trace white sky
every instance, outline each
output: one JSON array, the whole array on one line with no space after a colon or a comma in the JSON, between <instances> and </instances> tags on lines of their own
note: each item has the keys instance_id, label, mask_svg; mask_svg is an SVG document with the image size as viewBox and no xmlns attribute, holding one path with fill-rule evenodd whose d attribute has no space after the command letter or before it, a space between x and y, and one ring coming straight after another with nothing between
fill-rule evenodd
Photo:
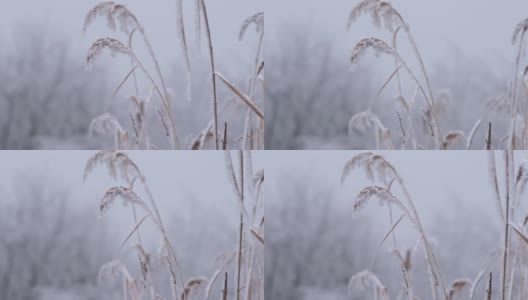
<instances>
[{"instance_id":1,"label":"white sky","mask_svg":"<svg viewBox=\"0 0 528 300\"><path fill-rule=\"evenodd\" d=\"M485 0L449 0L437 1L429 0L417 1L391 0L392 5L398 10L409 25L425 61L428 66L440 58L444 58L446 48L458 47L467 54L491 61L504 58L513 61L513 48L511 44L512 33L515 26L518 22L528 17L528 2L520 0L499 1ZM346 49L347 54L361 38L373 35L387 38L386 34L374 30L368 15L362 17L361 21L356 23L349 33L346 32L346 23L351 10L360 0L290 0L286 1L276 0L268 0L266 5L268 34L272 34L289 26L288 24L300 23L307 24L307 36L313 28L330 36L337 47Z\"/></svg>"},{"instance_id":2,"label":"white sky","mask_svg":"<svg viewBox=\"0 0 528 300\"><path fill-rule=\"evenodd\" d=\"M94 6L103 1L95 0L71 1L67 0L49 0L45 1L31 0L9 0L3 2L0 11L0 36L4 35L8 37L16 31L16 27L25 24L35 24L49 27L65 35L72 43L76 49L80 51L79 55L83 58L86 51L95 39L105 36L115 36L110 30L105 28L105 22L102 18L88 31L86 38L82 34L82 27L86 13ZM206 1L211 27L213 42L218 57L229 57L233 59L253 44L255 39L248 35L248 41L238 42L238 34L241 23L246 18L258 12L263 10L262 2L257 0L227 0L225 1ZM116 1L124 5L138 17L151 41L160 61L166 61L173 62L181 56L181 52L177 33L176 12L177 0L159 0L153 1L131 0ZM194 1L184 1L185 19L189 42L194 42Z\"/></svg>"},{"instance_id":3,"label":"white sky","mask_svg":"<svg viewBox=\"0 0 528 300\"><path fill-rule=\"evenodd\" d=\"M447 214L457 208L461 201L464 207L479 205L484 213L489 215L491 220L499 221L488 175L488 160L486 151L374 151L374 153L383 155L396 169L403 179L408 189L425 226L432 225L439 212ZM338 207L349 207L352 213L352 204L361 189L371 185L366 179L364 170L355 170L343 186L339 184L344 165L350 159L363 151L304 151L275 151L267 155L264 161L268 182L266 186L267 194L276 194L279 180L287 180L285 176L296 176L300 178L306 178L307 186L317 183L322 188L327 188L335 193ZM499 180L503 181L503 157L502 152L495 152ZM528 159L528 152L515 152L516 167L522 161Z\"/></svg>"},{"instance_id":4,"label":"white sky","mask_svg":"<svg viewBox=\"0 0 528 300\"><path fill-rule=\"evenodd\" d=\"M200 204L215 210L220 214L234 215L238 214L238 205L231 186L228 181L225 168L224 153L220 151L131 151L127 154L138 166L145 176L161 211L170 216L176 211L181 208L187 209L189 201L196 201ZM113 180L109 175L105 167L99 165L83 184L83 173L86 161L97 152L91 151L1 151L0 156L0 165L2 169L0 176L0 186L9 190L14 180L18 180L26 174L44 175L50 184L60 184L67 187L72 193L71 203L82 208L93 209L96 216L99 201L107 189L122 183ZM254 152L253 157L253 167L255 172L263 168L259 152ZM233 153L233 162L238 165L238 160Z\"/></svg>"}]
</instances>

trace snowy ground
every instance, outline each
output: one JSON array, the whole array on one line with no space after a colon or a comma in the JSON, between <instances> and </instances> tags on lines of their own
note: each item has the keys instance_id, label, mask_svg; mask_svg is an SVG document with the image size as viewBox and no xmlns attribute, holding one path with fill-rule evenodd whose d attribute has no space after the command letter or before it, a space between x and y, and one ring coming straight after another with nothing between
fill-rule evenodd
<instances>
[{"instance_id":1,"label":"snowy ground","mask_svg":"<svg viewBox=\"0 0 528 300\"><path fill-rule=\"evenodd\" d=\"M329 300L359 300L359 298L351 298L347 295L345 290L338 290L326 289L315 287L304 286L304 287L299 288L298 293L298 300L318 300L322 299Z\"/></svg>"}]
</instances>

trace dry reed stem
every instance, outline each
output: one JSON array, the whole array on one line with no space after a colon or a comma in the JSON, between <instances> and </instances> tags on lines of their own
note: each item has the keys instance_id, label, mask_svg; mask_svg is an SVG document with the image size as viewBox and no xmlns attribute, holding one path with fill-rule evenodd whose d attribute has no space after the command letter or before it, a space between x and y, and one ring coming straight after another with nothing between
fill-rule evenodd
<instances>
[{"instance_id":1,"label":"dry reed stem","mask_svg":"<svg viewBox=\"0 0 528 300\"><path fill-rule=\"evenodd\" d=\"M192 76L189 55L185 30L185 26L183 8L183 0L177 0L177 22L178 26L177 30L178 30L182 48L185 64L186 73L187 81L187 99L190 100L192 87L191 88Z\"/></svg>"},{"instance_id":2,"label":"dry reed stem","mask_svg":"<svg viewBox=\"0 0 528 300\"><path fill-rule=\"evenodd\" d=\"M381 156L369 152L365 152L355 156L346 163L341 178L341 184L346 179L352 170L359 167L364 167L370 180L374 180L375 176L380 179L388 185L393 181L397 183L401 188L407 204L410 208L409 210L387 190L379 187L368 187L363 191L355 202L356 207L360 206L371 196L378 196L379 200L397 204L403 209L414 222L423 242L428 263L431 269L432 280L436 300L438 298L437 291L438 282L440 282L444 297L447 298L447 292L443 278L441 275L438 264L422 225L413 201L401 178L393 166Z\"/></svg>"},{"instance_id":3,"label":"dry reed stem","mask_svg":"<svg viewBox=\"0 0 528 300\"><path fill-rule=\"evenodd\" d=\"M393 72L385 82L376 94L376 96L380 96L379 95L384 89L392 79L398 72L401 67L402 67L401 65L397 65L396 69Z\"/></svg>"},{"instance_id":4,"label":"dry reed stem","mask_svg":"<svg viewBox=\"0 0 528 300\"><path fill-rule=\"evenodd\" d=\"M263 45L264 33L264 12L259 12L248 18L242 23L239 34L239 40L242 40L247 29L251 24L255 24L256 31L259 36L259 39L254 64L254 72L250 78L249 84L248 91L249 98L253 98L254 94L255 86L258 76L263 67L263 63L264 62L260 63L260 59ZM248 116L246 122L246 127L244 131L244 139L249 138L249 145L250 149L253 149L253 139L252 120L250 111L248 111ZM245 150L246 142L243 142L243 150Z\"/></svg>"},{"instance_id":5,"label":"dry reed stem","mask_svg":"<svg viewBox=\"0 0 528 300\"><path fill-rule=\"evenodd\" d=\"M258 232L258 231L253 228L250 228L250 230L253 235L258 241L264 245L264 236Z\"/></svg>"},{"instance_id":6,"label":"dry reed stem","mask_svg":"<svg viewBox=\"0 0 528 300\"><path fill-rule=\"evenodd\" d=\"M247 276L246 281L246 287L245 300L251 300L252 285L252 281L253 277L252 278L253 272L253 268L256 255L255 253L256 251L254 243L250 243L249 246L249 263L247 264L247 268L246 272Z\"/></svg>"},{"instance_id":7,"label":"dry reed stem","mask_svg":"<svg viewBox=\"0 0 528 300\"><path fill-rule=\"evenodd\" d=\"M170 99L167 90L164 79L162 75L160 67L157 59L154 53L154 51L146 35L142 31L142 34L144 41L147 46L148 51L154 63L156 71L160 79L161 83L164 93L165 99L164 103L166 107L167 113L172 126L172 133L174 146L178 151L180 148L179 141L177 137L175 121L174 122L173 115L174 111L173 111Z\"/></svg>"},{"instance_id":8,"label":"dry reed stem","mask_svg":"<svg viewBox=\"0 0 528 300\"><path fill-rule=\"evenodd\" d=\"M128 42L127 46L132 50L133 50L132 39L133 41L133 36L136 31L135 27L130 33L129 35ZM140 96L139 95L138 86L136 75L134 70L133 75L133 76L135 92L136 97ZM134 65L134 61L132 60L131 59L131 64Z\"/></svg>"},{"instance_id":9,"label":"dry reed stem","mask_svg":"<svg viewBox=\"0 0 528 300\"><path fill-rule=\"evenodd\" d=\"M480 125L484 119L492 109L493 109L499 104L506 99L505 97L501 97L494 101L493 104L488 107L483 114L477 121L470 132L468 137L466 146L466 150L470 150L474 135L480 126ZM491 140L490 137L488 143L491 144ZM491 148L491 146L488 147Z\"/></svg>"},{"instance_id":10,"label":"dry reed stem","mask_svg":"<svg viewBox=\"0 0 528 300\"><path fill-rule=\"evenodd\" d=\"M519 100L519 96L517 92L517 86L520 61L525 33L528 27L526 27L525 21L520 22L514 30L513 39L514 44L520 29L521 31L521 35L519 43L517 55L516 60L514 77L512 95L512 118L510 127L509 142L509 147L510 151L515 149L515 127L516 119L518 111Z\"/></svg>"},{"instance_id":11,"label":"dry reed stem","mask_svg":"<svg viewBox=\"0 0 528 300\"><path fill-rule=\"evenodd\" d=\"M135 232L138 232L139 235L138 227L151 215L145 215L139 222L135 220L136 224L132 230L129 234L121 244L118 251L121 250L126 243ZM136 216L133 217L136 219ZM140 240L139 236L138 237Z\"/></svg>"},{"instance_id":12,"label":"dry reed stem","mask_svg":"<svg viewBox=\"0 0 528 300\"><path fill-rule=\"evenodd\" d=\"M478 273L476 277L473 281L469 296L469 300L473 300L474 299L474 295L476 291L476 288L485 273L492 265L495 261L500 255L500 252L495 252L492 256L484 268Z\"/></svg>"},{"instance_id":13,"label":"dry reed stem","mask_svg":"<svg viewBox=\"0 0 528 300\"><path fill-rule=\"evenodd\" d=\"M109 106L112 99L113 99L120 89L132 74L135 74L135 69L140 66L137 64L135 64L120 83L113 93L111 98L108 99L106 103L104 108L104 112L107 112Z\"/></svg>"},{"instance_id":14,"label":"dry reed stem","mask_svg":"<svg viewBox=\"0 0 528 300\"><path fill-rule=\"evenodd\" d=\"M518 258L519 260L519 255L522 250L522 246L524 245L520 239L518 243L517 249L514 256L513 261L513 266L511 267L510 276L509 294L511 299L513 296L513 290L515 281L515 277L517 268ZM528 243L528 237L525 236L520 229L516 227L513 223L510 222L510 226L515 229L514 230L520 237L522 239L527 243Z\"/></svg>"},{"instance_id":15,"label":"dry reed stem","mask_svg":"<svg viewBox=\"0 0 528 300\"><path fill-rule=\"evenodd\" d=\"M439 149L443 149L443 144L441 132L439 128L435 111L432 100L426 93L416 76L396 50L383 41L379 39L370 37L372 38L365 38L358 42L352 51L351 58L350 58L352 67L365 52L368 48L372 48L379 53L384 53L389 55L397 59L402 66L417 84L419 89L422 93L428 105L431 112L432 117L433 121L433 127L435 134L437 138L437 145Z\"/></svg>"},{"instance_id":16,"label":"dry reed stem","mask_svg":"<svg viewBox=\"0 0 528 300\"><path fill-rule=\"evenodd\" d=\"M404 287L403 294L407 294L409 300L414 300L413 291L411 287L410 279L408 271L410 270L407 260L408 259L410 258L410 251L407 252L406 258L405 259L397 249L393 249L391 252L396 255L399 261L404 281Z\"/></svg>"},{"instance_id":17,"label":"dry reed stem","mask_svg":"<svg viewBox=\"0 0 528 300\"><path fill-rule=\"evenodd\" d=\"M230 89L247 105L262 119L264 119L264 114L250 98L242 92L233 84L226 79L221 73L217 72L213 73L220 78L226 85L229 89Z\"/></svg>"},{"instance_id":18,"label":"dry reed stem","mask_svg":"<svg viewBox=\"0 0 528 300\"><path fill-rule=\"evenodd\" d=\"M195 43L199 49L201 43L201 23L202 19L201 12L202 11L201 4L201 0L194 0L194 7L195 31Z\"/></svg>"},{"instance_id":19,"label":"dry reed stem","mask_svg":"<svg viewBox=\"0 0 528 300\"><path fill-rule=\"evenodd\" d=\"M488 288L486 292L487 292L487 300L491 300L492 298L492 272L490 272L489 275L489 279Z\"/></svg>"},{"instance_id":20,"label":"dry reed stem","mask_svg":"<svg viewBox=\"0 0 528 300\"><path fill-rule=\"evenodd\" d=\"M502 204L500 194L496 169L495 156L493 151L488 151L488 154L489 176L491 183L495 200L501 221L505 223L505 218L504 213L502 208Z\"/></svg>"},{"instance_id":21,"label":"dry reed stem","mask_svg":"<svg viewBox=\"0 0 528 300\"><path fill-rule=\"evenodd\" d=\"M509 224L519 236L524 242L528 244L528 236L519 228L514 224L510 222Z\"/></svg>"},{"instance_id":22,"label":"dry reed stem","mask_svg":"<svg viewBox=\"0 0 528 300\"><path fill-rule=\"evenodd\" d=\"M227 300L227 286L228 278L228 274L226 271L225 274L224 285L222 293L223 297L222 298L223 300Z\"/></svg>"},{"instance_id":23,"label":"dry reed stem","mask_svg":"<svg viewBox=\"0 0 528 300\"><path fill-rule=\"evenodd\" d=\"M228 176L228 180L233 188L233 190L236 196L242 213L249 219L249 216L247 211L243 202L243 196L242 191L243 187L240 187L238 183L237 184L237 179L234 171L233 164L231 159L231 155L229 150L225 150L227 151L224 151L225 156L226 168Z\"/></svg>"},{"instance_id":24,"label":"dry reed stem","mask_svg":"<svg viewBox=\"0 0 528 300\"><path fill-rule=\"evenodd\" d=\"M243 231L243 216L242 211L240 217L239 237L239 241L237 259L237 270L236 293L236 300L240 300L241 280L242 255ZM243 152L239 150L240 173L240 194L241 204L244 208L244 171Z\"/></svg>"},{"instance_id":25,"label":"dry reed stem","mask_svg":"<svg viewBox=\"0 0 528 300\"><path fill-rule=\"evenodd\" d=\"M210 279L205 291L205 300L209 300L211 292L212 287L220 274L231 260L234 258L237 252L234 252L228 256L219 269L217 269ZM225 272L227 278L227 271L226 273Z\"/></svg>"},{"instance_id":26,"label":"dry reed stem","mask_svg":"<svg viewBox=\"0 0 528 300\"><path fill-rule=\"evenodd\" d=\"M373 266L376 256L377 253L383 244L390 235L394 233L395 230L398 225L403 219L406 215L407 214L403 214L394 224L392 224L390 229L380 243L374 252L373 256L369 265L369 269L372 270L373 268Z\"/></svg>"},{"instance_id":27,"label":"dry reed stem","mask_svg":"<svg viewBox=\"0 0 528 300\"><path fill-rule=\"evenodd\" d=\"M242 149L240 150L247 150L248 142L248 138L251 145L251 130L252 132L251 125L251 108L248 108L247 111L247 115L246 117L244 129L242 141ZM250 148L251 150L251 146L250 144Z\"/></svg>"},{"instance_id":28,"label":"dry reed stem","mask_svg":"<svg viewBox=\"0 0 528 300\"><path fill-rule=\"evenodd\" d=\"M215 144L216 150L219 150L218 125L217 100L217 95L215 73L215 68L214 55L211 34L207 12L207 9L205 4L205 0L198 0L201 1L200 6L204 19L207 36L207 39L209 47L209 53L211 69L211 78L213 93L213 106L214 124L214 128Z\"/></svg>"},{"instance_id":29,"label":"dry reed stem","mask_svg":"<svg viewBox=\"0 0 528 300\"><path fill-rule=\"evenodd\" d=\"M491 140L492 132L491 134L492 130L492 124L493 123L489 122L488 133L486 143L486 150L491 150Z\"/></svg>"},{"instance_id":30,"label":"dry reed stem","mask_svg":"<svg viewBox=\"0 0 528 300\"><path fill-rule=\"evenodd\" d=\"M191 146L190 149L195 150L202 150L205 148L206 142L210 136L210 135L214 135L211 132L212 128L214 125L214 117L213 117L205 129L191 142ZM218 115L221 115L226 108L231 104L233 99L229 99L224 104L223 102L219 110Z\"/></svg>"},{"instance_id":31,"label":"dry reed stem","mask_svg":"<svg viewBox=\"0 0 528 300\"><path fill-rule=\"evenodd\" d=\"M224 122L224 132L223 137L222 150L227 150L227 122Z\"/></svg>"},{"instance_id":32,"label":"dry reed stem","mask_svg":"<svg viewBox=\"0 0 528 300\"><path fill-rule=\"evenodd\" d=\"M509 247L509 227L510 205L510 199L511 195L510 186L511 186L510 179L510 173L511 175L510 167L513 168L513 166L510 166L511 162L510 163L511 156L514 154L506 150L504 153L505 160L506 184L506 203L504 229L504 246L502 276L502 282L501 299L506 300L507 284L508 257Z\"/></svg>"}]
</instances>

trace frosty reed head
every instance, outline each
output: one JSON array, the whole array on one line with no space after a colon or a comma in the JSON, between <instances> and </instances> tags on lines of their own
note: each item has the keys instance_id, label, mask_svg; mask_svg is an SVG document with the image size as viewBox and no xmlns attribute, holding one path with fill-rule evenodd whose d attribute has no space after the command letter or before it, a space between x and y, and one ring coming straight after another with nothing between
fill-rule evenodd
<instances>
[{"instance_id":1,"label":"frosty reed head","mask_svg":"<svg viewBox=\"0 0 528 300\"><path fill-rule=\"evenodd\" d=\"M95 41L89 49L86 58L87 68L89 69L92 67L93 63L98 56L102 53L103 49L107 49L111 51L112 56L115 56L117 54L123 54L129 56L133 56L132 52L129 48L119 41L112 38L107 37L105 38L101 38Z\"/></svg>"},{"instance_id":2,"label":"frosty reed head","mask_svg":"<svg viewBox=\"0 0 528 300\"><path fill-rule=\"evenodd\" d=\"M365 38L358 42L354 48L353 47L352 53L350 57L351 67L354 67L360 59L365 53L369 49L373 49L377 57L381 54L387 54L395 57L399 60L399 56L395 50L384 41L373 37L368 37L370 38Z\"/></svg>"},{"instance_id":3,"label":"frosty reed head","mask_svg":"<svg viewBox=\"0 0 528 300\"><path fill-rule=\"evenodd\" d=\"M255 29L257 33L257 34L262 35L264 34L264 12L259 12L252 16L251 16L244 20L240 28L239 35L239 40L242 40L248 28L251 24L255 24Z\"/></svg>"},{"instance_id":4,"label":"frosty reed head","mask_svg":"<svg viewBox=\"0 0 528 300\"><path fill-rule=\"evenodd\" d=\"M465 279L458 279L460 280L456 280L452 283L449 291L447 300L453 300L457 294L460 294L466 288L471 288L472 284L471 280Z\"/></svg>"},{"instance_id":5,"label":"frosty reed head","mask_svg":"<svg viewBox=\"0 0 528 300\"><path fill-rule=\"evenodd\" d=\"M121 262L121 261L116 259L105 264L100 268L99 275L99 280L103 280L115 278L121 275L127 280L132 281L133 279L132 277L126 268Z\"/></svg>"},{"instance_id":6,"label":"frosty reed head","mask_svg":"<svg viewBox=\"0 0 528 300\"><path fill-rule=\"evenodd\" d=\"M88 130L90 135L96 134L107 135L113 135L117 133L115 132L123 133L125 132L119 122L112 114L108 113L104 113L104 114L97 117L93 119L90 125Z\"/></svg>"},{"instance_id":7,"label":"frosty reed head","mask_svg":"<svg viewBox=\"0 0 528 300\"><path fill-rule=\"evenodd\" d=\"M361 210L368 201L373 198L378 200L379 205L392 204L399 206L401 206L401 202L387 189L379 186L369 186L371 187L364 188L359 194L353 204L353 207L355 211Z\"/></svg>"},{"instance_id":8,"label":"frosty reed head","mask_svg":"<svg viewBox=\"0 0 528 300\"><path fill-rule=\"evenodd\" d=\"M524 34L528 28L528 18L527 18L518 23L515 27L512 36L512 44L514 44L515 45L519 37L519 35Z\"/></svg>"},{"instance_id":9,"label":"frosty reed head","mask_svg":"<svg viewBox=\"0 0 528 300\"><path fill-rule=\"evenodd\" d=\"M465 134L461 131L457 130L456 131L452 131L448 132L444 138L444 143L443 147L444 149L448 149L454 145L457 141L463 141L467 138L465 138Z\"/></svg>"},{"instance_id":10,"label":"frosty reed head","mask_svg":"<svg viewBox=\"0 0 528 300\"><path fill-rule=\"evenodd\" d=\"M383 285L379 279L375 274L368 270L364 270L352 276L349 281L348 286L349 294L355 289L364 290L369 288L373 289L377 299L382 300L388 300L389 298L387 288Z\"/></svg>"},{"instance_id":11,"label":"frosty reed head","mask_svg":"<svg viewBox=\"0 0 528 300\"><path fill-rule=\"evenodd\" d=\"M130 12L124 5L118 4L112 1L104 2L98 4L89 11L86 16L83 27L84 34L92 23L99 17L105 18L107 25L112 31L116 31L117 28L124 33L129 34L136 29L141 32L143 32L143 29L135 15Z\"/></svg>"},{"instance_id":12,"label":"frosty reed head","mask_svg":"<svg viewBox=\"0 0 528 300\"><path fill-rule=\"evenodd\" d=\"M142 199L130 189L126 187L119 186L115 187L109 189L104 195L100 202L99 211L102 216L117 200L122 199L124 207L132 204L136 204L140 206L144 206L145 205Z\"/></svg>"},{"instance_id":13,"label":"frosty reed head","mask_svg":"<svg viewBox=\"0 0 528 300\"><path fill-rule=\"evenodd\" d=\"M143 180L144 178L136 164L131 160L129 159L127 155L121 152L110 150L106 150L98 152L89 159L86 164L83 176L84 180L85 180L95 167L101 164L105 164L111 177L115 179L119 178L123 180L128 183L131 183L133 178L139 178Z\"/></svg>"},{"instance_id":14,"label":"frosty reed head","mask_svg":"<svg viewBox=\"0 0 528 300\"><path fill-rule=\"evenodd\" d=\"M343 169L341 180L342 185L346 179L351 173L354 170L358 168L363 168L367 175L370 180L374 181L378 180L388 187L392 181L396 180L400 180L399 176L394 167L382 156L374 154L370 152L365 152L367 153L362 153L355 156L346 163Z\"/></svg>"},{"instance_id":15,"label":"frosty reed head","mask_svg":"<svg viewBox=\"0 0 528 300\"><path fill-rule=\"evenodd\" d=\"M385 129L382 123L377 116L377 115L370 111L365 111L359 113L355 115L350 119L348 128L349 134L355 131L364 132L369 129L375 127L373 128L378 128Z\"/></svg>"},{"instance_id":16,"label":"frosty reed head","mask_svg":"<svg viewBox=\"0 0 528 300\"><path fill-rule=\"evenodd\" d=\"M352 25L361 15L366 14L370 14L372 18L373 24L378 28L383 28L391 32L395 32L397 28L401 26L406 28L406 25L403 19L397 10L393 8L391 4L387 2L378 0L364 0L357 4L352 10L349 16L347 23L347 29L349 30Z\"/></svg>"}]
</instances>

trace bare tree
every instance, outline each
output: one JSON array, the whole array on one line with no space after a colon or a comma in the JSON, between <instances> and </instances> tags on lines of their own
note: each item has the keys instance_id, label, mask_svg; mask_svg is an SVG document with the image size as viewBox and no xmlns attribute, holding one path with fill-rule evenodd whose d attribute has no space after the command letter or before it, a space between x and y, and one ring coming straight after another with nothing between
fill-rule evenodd
<instances>
[{"instance_id":1,"label":"bare tree","mask_svg":"<svg viewBox=\"0 0 528 300\"><path fill-rule=\"evenodd\" d=\"M0 76L0 148L9 149L34 148L37 137L50 137L61 138L74 135L86 135L91 118L102 110L103 102L101 101L104 90L104 77L86 74L81 60L72 56L73 52L65 37L55 33L50 29L45 29L35 26L18 26L11 40L0 56L0 65L3 71Z\"/></svg>"},{"instance_id":2,"label":"bare tree","mask_svg":"<svg viewBox=\"0 0 528 300\"><path fill-rule=\"evenodd\" d=\"M310 137L325 139L338 136L342 139L341 143L351 143L347 137L347 126L350 116L357 111L360 104L353 99L360 98L365 98L369 91L368 71L362 69L363 74L349 73L346 62L335 53L331 39L321 34L314 38L305 34L306 28L292 28L275 34L273 40L278 41L272 44L268 56L269 64L274 66L267 71L268 80L265 91L266 95L266 149L296 149L305 147L303 138Z\"/></svg>"},{"instance_id":3,"label":"bare tree","mask_svg":"<svg viewBox=\"0 0 528 300\"><path fill-rule=\"evenodd\" d=\"M97 224L92 224L94 217L89 211L80 211L72 208L70 204L70 195L67 189L60 186L60 182L52 182L35 175L28 175L18 177L12 189L3 191L4 199L1 209L0 226L0 287L2 299L34 299L36 290L41 287L60 287L90 284L95 284L99 264L107 259L111 255L104 243L106 235Z\"/></svg>"}]
</instances>

